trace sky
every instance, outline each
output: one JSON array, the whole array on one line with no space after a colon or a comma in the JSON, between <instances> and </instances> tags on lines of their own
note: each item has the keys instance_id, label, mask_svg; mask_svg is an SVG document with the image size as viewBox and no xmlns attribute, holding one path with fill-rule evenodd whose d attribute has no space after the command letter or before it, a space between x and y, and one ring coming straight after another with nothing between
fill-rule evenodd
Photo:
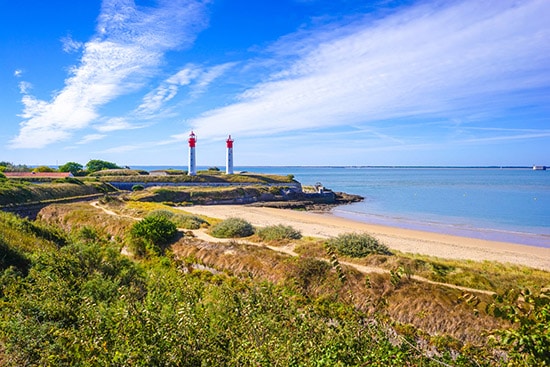
<instances>
[{"instance_id":1,"label":"sky","mask_svg":"<svg viewBox=\"0 0 550 367\"><path fill-rule=\"evenodd\" d=\"M125 166L187 166L189 132L197 135L196 159L199 166L223 166L225 161L225 141L230 133L234 141L234 166L291 165L380 165L511 166L550 165L550 0L424 0L199 0L0 0L0 161L31 165L55 165L99 159Z\"/></svg>"}]
</instances>

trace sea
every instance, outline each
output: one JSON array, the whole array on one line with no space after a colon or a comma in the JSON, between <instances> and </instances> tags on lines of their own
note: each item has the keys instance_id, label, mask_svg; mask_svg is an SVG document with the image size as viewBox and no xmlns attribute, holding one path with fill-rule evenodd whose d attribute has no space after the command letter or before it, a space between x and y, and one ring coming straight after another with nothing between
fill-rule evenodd
<instances>
[{"instance_id":1,"label":"sea","mask_svg":"<svg viewBox=\"0 0 550 367\"><path fill-rule=\"evenodd\" d=\"M550 248L550 171L536 171L530 168L470 167L356 167L340 166L336 167L268 166L235 167L235 171L245 171L257 173L292 175L303 185L314 185L318 183L329 189L364 196L364 201L336 207L331 211L334 215L367 223L456 235L474 238L508 242ZM143 166L131 168L151 169L186 169L186 167Z\"/></svg>"}]
</instances>

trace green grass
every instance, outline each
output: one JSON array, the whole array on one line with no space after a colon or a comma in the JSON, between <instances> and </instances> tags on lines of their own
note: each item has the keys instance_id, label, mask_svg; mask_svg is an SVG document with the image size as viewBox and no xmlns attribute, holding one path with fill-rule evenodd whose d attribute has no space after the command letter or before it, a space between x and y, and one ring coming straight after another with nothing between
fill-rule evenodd
<instances>
[{"instance_id":1,"label":"green grass","mask_svg":"<svg viewBox=\"0 0 550 367\"><path fill-rule=\"evenodd\" d=\"M274 183L283 184L287 183L290 184L296 182L292 178L288 176L265 174L235 174L227 175L222 173L211 171L204 171L198 172L196 176L182 175L154 176L140 174L137 172L121 174L114 174L110 175L108 170L100 175L96 173L91 174L87 179L98 179L104 182L143 182L148 183L161 182L184 183L188 182L219 183L240 183L263 184Z\"/></svg>"},{"instance_id":2,"label":"green grass","mask_svg":"<svg viewBox=\"0 0 550 367\"><path fill-rule=\"evenodd\" d=\"M83 183L74 179L68 181L54 182L35 184L13 180L0 181L0 205L10 205L34 202L41 202L73 197L77 197L108 192L116 190L109 185L96 182Z\"/></svg>"}]
</instances>

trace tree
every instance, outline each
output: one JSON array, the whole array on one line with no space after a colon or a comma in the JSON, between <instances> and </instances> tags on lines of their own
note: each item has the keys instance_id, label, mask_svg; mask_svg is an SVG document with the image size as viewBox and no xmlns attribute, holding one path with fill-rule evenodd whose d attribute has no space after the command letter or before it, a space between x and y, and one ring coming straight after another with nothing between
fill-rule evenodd
<instances>
[{"instance_id":1,"label":"tree","mask_svg":"<svg viewBox=\"0 0 550 367\"><path fill-rule=\"evenodd\" d=\"M4 171L9 172L28 172L31 170L25 165L14 165L13 163L5 161L1 161L0 164L1 167L5 167Z\"/></svg>"},{"instance_id":2,"label":"tree","mask_svg":"<svg viewBox=\"0 0 550 367\"><path fill-rule=\"evenodd\" d=\"M74 162L68 162L58 168L59 172L69 172L76 176L77 174L83 170L83 166L81 164Z\"/></svg>"},{"instance_id":3,"label":"tree","mask_svg":"<svg viewBox=\"0 0 550 367\"><path fill-rule=\"evenodd\" d=\"M35 168L34 167L33 172L54 172L56 171L52 168L47 166L39 166Z\"/></svg>"},{"instance_id":4,"label":"tree","mask_svg":"<svg viewBox=\"0 0 550 367\"><path fill-rule=\"evenodd\" d=\"M102 170L107 169L121 169L121 167L120 167L114 163L109 162L101 160L91 160L86 164L86 168L89 173L91 173Z\"/></svg>"}]
</instances>

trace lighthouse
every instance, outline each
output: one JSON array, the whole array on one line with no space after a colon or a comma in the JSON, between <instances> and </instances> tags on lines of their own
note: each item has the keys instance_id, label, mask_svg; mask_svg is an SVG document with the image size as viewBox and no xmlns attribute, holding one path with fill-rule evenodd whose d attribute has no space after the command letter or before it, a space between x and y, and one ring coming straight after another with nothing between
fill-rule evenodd
<instances>
[{"instance_id":1,"label":"lighthouse","mask_svg":"<svg viewBox=\"0 0 550 367\"><path fill-rule=\"evenodd\" d=\"M195 154L196 136L192 130L191 132L188 139L189 147L189 154L188 171L188 175L193 176L197 175L196 174L196 158Z\"/></svg>"},{"instance_id":2,"label":"lighthouse","mask_svg":"<svg viewBox=\"0 0 550 367\"><path fill-rule=\"evenodd\" d=\"M229 135L227 140L226 141L227 150L226 157L226 174L233 174L233 144L234 140L231 137L231 135Z\"/></svg>"}]
</instances>

